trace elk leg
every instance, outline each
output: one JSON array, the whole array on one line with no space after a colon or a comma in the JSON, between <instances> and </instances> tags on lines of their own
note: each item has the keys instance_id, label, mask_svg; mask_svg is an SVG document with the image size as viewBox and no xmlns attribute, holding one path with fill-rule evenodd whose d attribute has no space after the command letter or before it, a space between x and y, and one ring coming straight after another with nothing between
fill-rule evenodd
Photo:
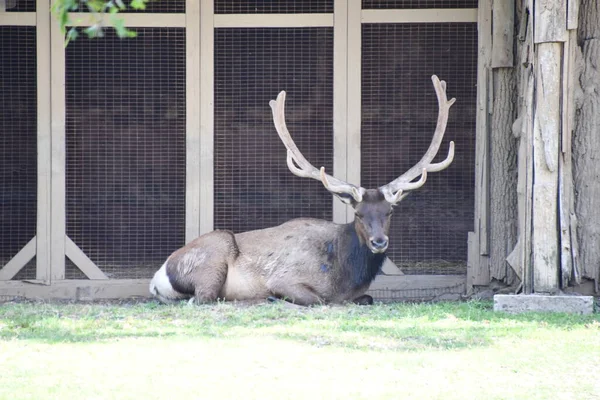
<instances>
[{"instance_id":1,"label":"elk leg","mask_svg":"<svg viewBox=\"0 0 600 400\"><path fill-rule=\"evenodd\" d=\"M194 297L194 302L197 304L202 304L216 301L226 280L228 265L227 263L220 263L216 264L210 264L211 267L199 269L194 275L195 286Z\"/></svg>"},{"instance_id":2,"label":"elk leg","mask_svg":"<svg viewBox=\"0 0 600 400\"><path fill-rule=\"evenodd\" d=\"M271 289L271 290L275 297L282 299L294 304L306 306L317 304L323 304L324 301L311 286L301 283L297 284L285 284L279 285Z\"/></svg>"},{"instance_id":3,"label":"elk leg","mask_svg":"<svg viewBox=\"0 0 600 400\"><path fill-rule=\"evenodd\" d=\"M371 295L363 295L354 299L352 302L358 305L373 305L374 301Z\"/></svg>"}]
</instances>

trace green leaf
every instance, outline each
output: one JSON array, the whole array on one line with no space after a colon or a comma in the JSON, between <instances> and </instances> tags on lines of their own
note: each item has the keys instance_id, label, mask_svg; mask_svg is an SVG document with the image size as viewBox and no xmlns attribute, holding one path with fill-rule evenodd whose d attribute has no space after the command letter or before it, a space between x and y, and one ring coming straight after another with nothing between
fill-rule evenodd
<instances>
[{"instance_id":1,"label":"green leaf","mask_svg":"<svg viewBox=\"0 0 600 400\"><path fill-rule=\"evenodd\" d=\"M71 40L75 40L78 38L79 34L79 33L75 27L73 27L67 32L65 40L65 48Z\"/></svg>"},{"instance_id":2,"label":"green leaf","mask_svg":"<svg viewBox=\"0 0 600 400\"><path fill-rule=\"evenodd\" d=\"M148 0L132 0L130 4L130 5L133 9L140 10L144 10L146 7L146 2L147 4Z\"/></svg>"}]
</instances>

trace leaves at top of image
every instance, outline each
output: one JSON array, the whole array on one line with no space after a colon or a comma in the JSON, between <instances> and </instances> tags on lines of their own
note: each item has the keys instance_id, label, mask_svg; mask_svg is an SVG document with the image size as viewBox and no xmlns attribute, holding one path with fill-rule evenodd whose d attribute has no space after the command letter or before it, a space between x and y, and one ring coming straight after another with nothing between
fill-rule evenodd
<instances>
[{"instance_id":1,"label":"leaves at top of image","mask_svg":"<svg viewBox=\"0 0 600 400\"><path fill-rule=\"evenodd\" d=\"M81 30L88 38L99 38L104 36L104 29L108 27L115 29L116 34L121 38L131 38L136 36L136 32L127 28L123 19L118 16L118 12L124 12L128 10L144 10L147 3L151 0L132 0L128 2L121 0L55 0L52 5L52 12L59 24L62 33L65 37L65 47L71 40L75 40L79 37ZM86 27L82 28L72 25L81 21L72 21L70 13L83 13L81 12L89 13L90 19L90 24Z\"/></svg>"}]
</instances>

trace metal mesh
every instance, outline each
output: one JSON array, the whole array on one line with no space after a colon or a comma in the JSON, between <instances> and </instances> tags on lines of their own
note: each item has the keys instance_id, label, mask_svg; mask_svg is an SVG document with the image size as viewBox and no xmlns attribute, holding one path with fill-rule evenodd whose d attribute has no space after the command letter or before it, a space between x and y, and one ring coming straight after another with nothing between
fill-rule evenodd
<instances>
[{"instance_id":1,"label":"metal mesh","mask_svg":"<svg viewBox=\"0 0 600 400\"><path fill-rule=\"evenodd\" d=\"M453 164L444 171L430 174L424 187L409 196L397 206L392 223L389 256L407 274L452 274L466 272L467 248L467 232L473 229L476 90L477 31L475 23L437 24L364 24L362 34L362 186L377 187L387 183L418 162L429 146L436 124L438 112L437 101L430 77L433 73L448 82L448 96L458 98L451 110L445 138L436 161L440 161L446 156L449 140L456 141L456 150Z\"/></svg>"},{"instance_id":2,"label":"metal mesh","mask_svg":"<svg viewBox=\"0 0 600 400\"><path fill-rule=\"evenodd\" d=\"M215 184L215 227L230 229L237 232L273 226L295 217L311 217L332 219L332 197L319 182L294 176L287 168L285 147L280 141L273 125L269 100L275 99L280 90L287 90L286 115L289 129L296 143L307 159L314 164L332 171L333 155L333 28L227 29L215 31Z\"/></svg>"},{"instance_id":3,"label":"metal mesh","mask_svg":"<svg viewBox=\"0 0 600 400\"><path fill-rule=\"evenodd\" d=\"M214 12L217 14L266 14L281 13L285 14L292 13L333 13L333 0L251 0L247 1L231 0L215 0L214 5Z\"/></svg>"},{"instance_id":4,"label":"metal mesh","mask_svg":"<svg viewBox=\"0 0 600 400\"><path fill-rule=\"evenodd\" d=\"M136 39L119 40L112 30L107 30L105 38L92 40L82 37L69 44L66 50L66 202L67 235L111 278L148 278L171 252L184 244L185 208L185 36L183 28L140 28Z\"/></svg>"},{"instance_id":5,"label":"metal mesh","mask_svg":"<svg viewBox=\"0 0 600 400\"><path fill-rule=\"evenodd\" d=\"M37 276L37 268L36 257L34 256L11 280L35 280Z\"/></svg>"},{"instance_id":6,"label":"metal mesh","mask_svg":"<svg viewBox=\"0 0 600 400\"><path fill-rule=\"evenodd\" d=\"M0 26L0 243L0 269L25 246L36 234L37 200L37 135L36 28L28 26ZM35 264L34 267L21 274L22 279L35 279Z\"/></svg>"},{"instance_id":7,"label":"metal mesh","mask_svg":"<svg viewBox=\"0 0 600 400\"><path fill-rule=\"evenodd\" d=\"M422 289L380 289L370 290L366 293L370 295L378 302L389 303L401 301L428 301L451 300L459 300L465 292L465 283L458 283L443 287Z\"/></svg>"},{"instance_id":8,"label":"metal mesh","mask_svg":"<svg viewBox=\"0 0 600 400\"><path fill-rule=\"evenodd\" d=\"M5 0L6 12L36 12L36 0Z\"/></svg>"},{"instance_id":9,"label":"metal mesh","mask_svg":"<svg viewBox=\"0 0 600 400\"><path fill-rule=\"evenodd\" d=\"M478 8L478 0L362 0L362 9L415 9L438 8Z\"/></svg>"},{"instance_id":10,"label":"metal mesh","mask_svg":"<svg viewBox=\"0 0 600 400\"><path fill-rule=\"evenodd\" d=\"M90 279L67 257L65 257L65 279L71 280L75 279L84 280Z\"/></svg>"},{"instance_id":11,"label":"metal mesh","mask_svg":"<svg viewBox=\"0 0 600 400\"><path fill-rule=\"evenodd\" d=\"M129 13L185 13L186 9L185 6L186 0L153 0L145 4L147 5L144 10L136 10L129 7L130 2L131 1L123 1L128 7L124 12ZM79 12L89 12L89 8L84 4L85 2L80 0L80 8Z\"/></svg>"}]
</instances>

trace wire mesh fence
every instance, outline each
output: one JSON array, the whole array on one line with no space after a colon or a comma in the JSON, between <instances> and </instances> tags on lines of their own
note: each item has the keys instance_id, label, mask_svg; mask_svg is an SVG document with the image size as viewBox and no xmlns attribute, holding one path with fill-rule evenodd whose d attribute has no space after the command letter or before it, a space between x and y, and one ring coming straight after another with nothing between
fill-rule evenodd
<instances>
[{"instance_id":1,"label":"wire mesh fence","mask_svg":"<svg viewBox=\"0 0 600 400\"><path fill-rule=\"evenodd\" d=\"M0 228L0 269L25 246L36 234L37 204L37 101L36 28L29 26L0 26ZM35 279L36 275L35 262L30 262L14 279Z\"/></svg>"},{"instance_id":2,"label":"wire mesh fence","mask_svg":"<svg viewBox=\"0 0 600 400\"><path fill-rule=\"evenodd\" d=\"M102 39L79 38L66 48L66 233L101 270L111 278L149 278L172 251L184 244L185 222L185 86L185 33L183 28L139 28L136 40L120 40L110 29ZM72 265L67 263L66 276L78 276Z\"/></svg>"},{"instance_id":3,"label":"wire mesh fence","mask_svg":"<svg viewBox=\"0 0 600 400\"><path fill-rule=\"evenodd\" d=\"M363 186L378 187L394 179L419 161L429 146L436 126L438 110L436 97L430 76L436 74L448 83L448 96L458 98L451 110L447 130L436 161L444 160L450 140L456 141L455 160L449 168L441 172L428 175L426 185L409 196L396 207L391 229L389 256L407 274L458 274L466 272L467 248L467 232L473 229L477 40L476 23L429 23L425 24L364 24L362 34L362 116L361 149L362 158L361 181Z\"/></svg>"},{"instance_id":4,"label":"wire mesh fence","mask_svg":"<svg viewBox=\"0 0 600 400\"><path fill-rule=\"evenodd\" d=\"M332 219L332 198L320 182L296 177L287 168L285 147L280 141L273 125L269 100L275 99L280 90L287 90L286 115L289 129L296 143L307 159L316 165L325 166L328 171L332 171L333 155L333 28L221 28L215 32L215 189L214 193L215 215L215 228L230 229L237 232L274 226L295 217L311 217Z\"/></svg>"}]
</instances>

